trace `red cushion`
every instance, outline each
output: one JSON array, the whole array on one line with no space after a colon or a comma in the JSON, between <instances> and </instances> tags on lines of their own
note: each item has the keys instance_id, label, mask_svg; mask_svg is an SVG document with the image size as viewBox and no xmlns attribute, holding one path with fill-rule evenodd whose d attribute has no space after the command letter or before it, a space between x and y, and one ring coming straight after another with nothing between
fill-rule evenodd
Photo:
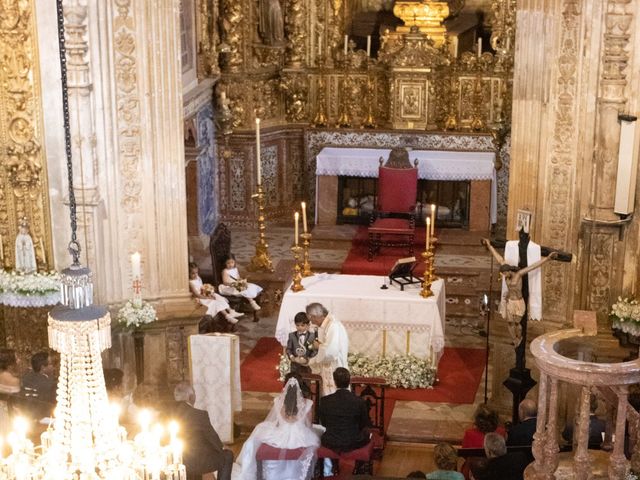
<instances>
[{"instance_id":1,"label":"red cushion","mask_svg":"<svg viewBox=\"0 0 640 480\"><path fill-rule=\"evenodd\" d=\"M381 211L386 212L409 212L412 207L416 204L417 194L418 171L417 168L400 168L379 167L378 194L378 205Z\"/></svg>"},{"instance_id":2,"label":"red cushion","mask_svg":"<svg viewBox=\"0 0 640 480\"><path fill-rule=\"evenodd\" d=\"M352 451L344 453L339 457L344 460L352 460L367 461L371 460L374 444L372 439L368 444L362 447Z\"/></svg>"},{"instance_id":3,"label":"red cushion","mask_svg":"<svg viewBox=\"0 0 640 480\"><path fill-rule=\"evenodd\" d=\"M326 447L322 446L321 445L318 449L316 454L318 458L327 458L336 459L340 458L340 455L336 452Z\"/></svg>"},{"instance_id":4,"label":"red cushion","mask_svg":"<svg viewBox=\"0 0 640 480\"><path fill-rule=\"evenodd\" d=\"M265 460L296 460L300 458L307 448L287 449L281 449L265 444L261 444L256 453L256 460L264 461Z\"/></svg>"},{"instance_id":5,"label":"red cushion","mask_svg":"<svg viewBox=\"0 0 640 480\"><path fill-rule=\"evenodd\" d=\"M386 233L409 234L414 233L415 229L408 220L396 218L382 218L375 220L368 230L369 233Z\"/></svg>"}]
</instances>

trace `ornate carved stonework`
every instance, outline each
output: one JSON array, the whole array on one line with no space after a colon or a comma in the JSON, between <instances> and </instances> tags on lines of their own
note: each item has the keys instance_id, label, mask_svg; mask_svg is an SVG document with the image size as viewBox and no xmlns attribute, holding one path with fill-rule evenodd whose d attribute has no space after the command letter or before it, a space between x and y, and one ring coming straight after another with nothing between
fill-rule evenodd
<instances>
[{"instance_id":1,"label":"ornate carved stonework","mask_svg":"<svg viewBox=\"0 0 640 480\"><path fill-rule=\"evenodd\" d=\"M288 41L287 46L287 59L286 63L289 68L302 68L305 63L305 39L304 22L307 17L303 0L291 0L287 2L288 8L286 18L286 32Z\"/></svg>"},{"instance_id":2,"label":"ornate carved stonework","mask_svg":"<svg viewBox=\"0 0 640 480\"><path fill-rule=\"evenodd\" d=\"M0 155L2 159L0 171L0 231L3 255L0 259L1 266L14 267L14 240L17 233L18 219L27 216L35 246L38 269L47 269L51 267L51 235L50 231L48 187L45 156L42 148L43 138L39 66L35 33L34 1L0 0Z\"/></svg>"}]
</instances>

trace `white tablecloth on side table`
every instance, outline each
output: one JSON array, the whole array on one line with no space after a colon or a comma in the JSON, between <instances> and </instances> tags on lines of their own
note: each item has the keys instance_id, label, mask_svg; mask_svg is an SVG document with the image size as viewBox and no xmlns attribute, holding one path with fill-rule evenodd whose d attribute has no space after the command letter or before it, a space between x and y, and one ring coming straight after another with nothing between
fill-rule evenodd
<instances>
[{"instance_id":1,"label":"white tablecloth on side table","mask_svg":"<svg viewBox=\"0 0 640 480\"><path fill-rule=\"evenodd\" d=\"M363 353L370 356L378 354L411 354L425 358L432 354L437 361L440 357L444 347L445 295L443 279L438 280L431 286L435 296L425 299L419 295L420 285L406 286L404 292L397 286L391 286L386 290L380 289L386 277L380 276L330 274L319 274L312 277L304 278L302 282L305 290L296 293L288 289L284 295L278 319L275 336L282 345L286 345L288 334L295 329L294 317L297 312L304 311L308 304L318 302L322 304L345 325L349 335L350 353Z\"/></svg>"}]
</instances>

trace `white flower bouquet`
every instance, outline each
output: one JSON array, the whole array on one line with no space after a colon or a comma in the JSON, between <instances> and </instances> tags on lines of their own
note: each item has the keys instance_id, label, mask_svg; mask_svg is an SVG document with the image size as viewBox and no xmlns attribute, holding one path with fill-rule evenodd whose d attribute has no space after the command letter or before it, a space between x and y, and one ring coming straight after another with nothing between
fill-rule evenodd
<instances>
[{"instance_id":1,"label":"white flower bouquet","mask_svg":"<svg viewBox=\"0 0 640 480\"><path fill-rule=\"evenodd\" d=\"M232 286L234 287L237 292L242 292L248 288L248 280L246 279L238 279L233 282Z\"/></svg>"},{"instance_id":2,"label":"white flower bouquet","mask_svg":"<svg viewBox=\"0 0 640 480\"><path fill-rule=\"evenodd\" d=\"M388 384L394 387L400 387L412 389L417 388L427 388L432 386L434 382L436 374L436 370L432 364L427 360L411 355L377 356L373 357L369 357L359 353L355 353L348 356L349 369L352 376L379 377L385 378Z\"/></svg>"},{"instance_id":3,"label":"white flower bouquet","mask_svg":"<svg viewBox=\"0 0 640 480\"><path fill-rule=\"evenodd\" d=\"M284 382L285 376L290 372L291 368L291 362L289 358L286 354L281 353L279 356L279 362L277 367L276 365L276 369L279 373L279 381Z\"/></svg>"},{"instance_id":4,"label":"white flower bouquet","mask_svg":"<svg viewBox=\"0 0 640 480\"><path fill-rule=\"evenodd\" d=\"M23 274L15 272L8 273L0 269L0 303L17 307L38 307L54 305L60 301L60 279L57 272Z\"/></svg>"},{"instance_id":5,"label":"white flower bouquet","mask_svg":"<svg viewBox=\"0 0 640 480\"><path fill-rule=\"evenodd\" d=\"M150 303L143 301L139 304L132 300L128 300L120 309L117 314L117 319L119 323L124 324L128 328L136 328L144 324L152 323L153 321L157 320L156 312L154 308Z\"/></svg>"},{"instance_id":6,"label":"white flower bouquet","mask_svg":"<svg viewBox=\"0 0 640 480\"><path fill-rule=\"evenodd\" d=\"M610 317L612 321L612 328L634 336L640 336L640 305L637 300L633 299L618 297L618 301L612 306Z\"/></svg>"}]
</instances>

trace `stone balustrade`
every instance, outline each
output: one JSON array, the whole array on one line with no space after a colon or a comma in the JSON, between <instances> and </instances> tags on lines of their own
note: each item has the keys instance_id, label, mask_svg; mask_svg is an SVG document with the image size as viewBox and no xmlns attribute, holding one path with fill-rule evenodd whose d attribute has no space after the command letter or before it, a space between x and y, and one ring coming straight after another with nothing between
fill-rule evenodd
<instances>
[{"instance_id":1,"label":"stone balustrade","mask_svg":"<svg viewBox=\"0 0 640 480\"><path fill-rule=\"evenodd\" d=\"M624 450L625 429L629 426L631 447L630 451L635 452L631 462L635 470L640 466L640 453L636 452L639 445L639 415L628 402L628 386L639 382L640 359L617 363L599 363L575 359L566 355L564 346L569 343L592 340L595 332L590 334L575 328L552 332L538 337L531 344L531 352L540 371L537 426L532 450L536 461L528 467L525 478L539 480L555 480L560 458L557 427L559 383L564 382L582 387L579 396L577 428L574 433L573 478L580 480L592 479L595 466L588 451L590 400L592 392L598 391L600 397L605 399L611 409L615 411L614 422L615 441L608 459L608 479L624 479L628 466Z\"/></svg>"}]
</instances>

